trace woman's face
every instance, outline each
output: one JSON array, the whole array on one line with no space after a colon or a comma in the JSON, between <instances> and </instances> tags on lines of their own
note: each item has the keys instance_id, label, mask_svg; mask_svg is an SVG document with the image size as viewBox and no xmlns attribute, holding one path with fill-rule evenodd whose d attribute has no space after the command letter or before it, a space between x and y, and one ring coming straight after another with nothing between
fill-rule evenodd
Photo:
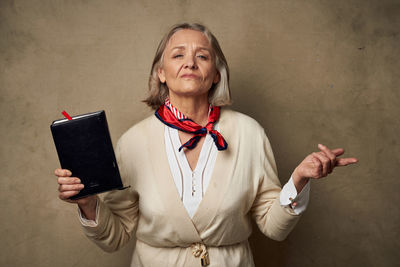
<instances>
[{"instance_id":1,"label":"woman's face","mask_svg":"<svg viewBox=\"0 0 400 267\"><path fill-rule=\"evenodd\" d=\"M219 82L219 75L215 65L215 58L213 54L212 48L208 39L203 33L194 30L184 29L173 34L168 43L164 51L162 67L158 70L159 79L163 84L165 81L169 89L169 94L186 97L195 96L199 96L207 94L213 83Z\"/></svg>"}]
</instances>

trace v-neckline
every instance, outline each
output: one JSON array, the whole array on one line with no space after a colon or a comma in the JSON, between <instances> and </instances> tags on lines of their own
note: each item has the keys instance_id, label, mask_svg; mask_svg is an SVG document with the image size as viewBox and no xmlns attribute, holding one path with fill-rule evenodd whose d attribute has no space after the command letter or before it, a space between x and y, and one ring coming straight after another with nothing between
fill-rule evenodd
<instances>
[{"instance_id":1,"label":"v-neckline","mask_svg":"<svg viewBox=\"0 0 400 267\"><path fill-rule=\"evenodd\" d=\"M218 152L214 168L211 177L209 185L192 219L188 214L181 199L170 169L166 151L163 124L154 118L151 131L154 135L152 142L151 147L160 147L163 152L159 153L155 148L153 155L154 159L153 170L156 179L155 184L161 197L166 213L177 218L180 223L177 230L178 233L182 231L186 232L179 237L184 241L192 242L196 240L201 243L201 234L213 220L217 213L226 191L230 182L238 154L237 147L231 146L226 150ZM232 123L223 116L224 112L221 112L219 123L219 129L224 136L228 143L236 143L238 137L236 131L232 131L228 132L228 129L232 129Z\"/></svg>"},{"instance_id":2,"label":"v-neckline","mask_svg":"<svg viewBox=\"0 0 400 267\"><path fill-rule=\"evenodd\" d=\"M202 159L204 159L205 153L209 153L212 147L212 141L211 136L207 135L203 138L206 138L203 143L197 160L196 165L194 169L191 168L189 162L183 149L179 152L177 154L182 160L183 164L187 171L190 171L191 174L196 173L200 170L198 169L204 169L206 162ZM170 128L168 133L172 134L173 149L178 149L182 144L179 137L179 133L177 129Z\"/></svg>"}]
</instances>

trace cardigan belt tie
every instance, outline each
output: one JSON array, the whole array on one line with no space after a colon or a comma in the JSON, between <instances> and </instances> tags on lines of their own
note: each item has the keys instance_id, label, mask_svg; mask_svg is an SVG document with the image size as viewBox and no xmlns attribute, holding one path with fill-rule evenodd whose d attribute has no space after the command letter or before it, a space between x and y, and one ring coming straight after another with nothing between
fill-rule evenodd
<instances>
[{"instance_id":1,"label":"cardigan belt tie","mask_svg":"<svg viewBox=\"0 0 400 267\"><path fill-rule=\"evenodd\" d=\"M191 245L192 250L192 254L197 258L200 257L201 261L201 266L208 266L210 263L208 252L206 246L202 243L195 243Z\"/></svg>"}]
</instances>

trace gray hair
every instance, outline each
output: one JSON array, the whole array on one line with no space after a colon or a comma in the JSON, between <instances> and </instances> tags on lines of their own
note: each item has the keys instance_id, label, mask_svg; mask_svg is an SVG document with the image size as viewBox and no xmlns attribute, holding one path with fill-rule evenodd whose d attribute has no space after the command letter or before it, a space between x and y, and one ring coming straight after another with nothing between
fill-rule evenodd
<instances>
[{"instance_id":1,"label":"gray hair","mask_svg":"<svg viewBox=\"0 0 400 267\"><path fill-rule=\"evenodd\" d=\"M158 70L162 64L164 51L169 41L173 34L181 30L186 29L195 30L203 33L208 39L211 45L215 57L216 67L220 76L219 83L213 84L209 92L209 103L215 106L219 106L230 105L232 102L229 84L229 68L225 57L216 38L206 26L195 23L183 23L173 26L167 34L163 38L159 44L153 61L148 84L149 88L149 95L143 102L155 109L164 104L165 100L168 95L168 88L166 84L160 82L158 75Z\"/></svg>"}]
</instances>

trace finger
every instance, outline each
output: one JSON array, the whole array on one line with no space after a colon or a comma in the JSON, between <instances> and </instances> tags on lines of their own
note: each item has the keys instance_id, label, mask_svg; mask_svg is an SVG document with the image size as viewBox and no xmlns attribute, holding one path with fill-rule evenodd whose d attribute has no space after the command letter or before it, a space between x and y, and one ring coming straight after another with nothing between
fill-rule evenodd
<instances>
[{"instance_id":1,"label":"finger","mask_svg":"<svg viewBox=\"0 0 400 267\"><path fill-rule=\"evenodd\" d=\"M325 153L325 155L329 158L330 162L328 173L331 173L336 164L336 155L327 147L321 144L319 144L318 147L321 151Z\"/></svg>"},{"instance_id":2,"label":"finger","mask_svg":"<svg viewBox=\"0 0 400 267\"><path fill-rule=\"evenodd\" d=\"M79 178L75 177L59 177L57 180L58 184L62 185L63 184L80 184L81 182L81 180Z\"/></svg>"},{"instance_id":3,"label":"finger","mask_svg":"<svg viewBox=\"0 0 400 267\"><path fill-rule=\"evenodd\" d=\"M79 201L77 200L72 200L68 198L66 199L62 199L65 201L69 203L76 203Z\"/></svg>"},{"instance_id":4,"label":"finger","mask_svg":"<svg viewBox=\"0 0 400 267\"><path fill-rule=\"evenodd\" d=\"M330 166L331 162L329 158L322 152L313 152L312 155L317 158L318 158L322 165L322 170L321 177L319 177L319 178L327 176L331 168Z\"/></svg>"},{"instance_id":5,"label":"finger","mask_svg":"<svg viewBox=\"0 0 400 267\"><path fill-rule=\"evenodd\" d=\"M337 149L333 149L331 150L333 154L335 154L336 157L343 155L345 151L344 150L343 148L335 148Z\"/></svg>"},{"instance_id":6,"label":"finger","mask_svg":"<svg viewBox=\"0 0 400 267\"><path fill-rule=\"evenodd\" d=\"M64 185L60 185L59 188L59 192L75 191L79 191L83 189L85 185L81 184L67 185L65 183Z\"/></svg>"},{"instance_id":7,"label":"finger","mask_svg":"<svg viewBox=\"0 0 400 267\"><path fill-rule=\"evenodd\" d=\"M59 194L59 198L62 200L66 200L67 202L69 198L75 195L76 195L81 191L67 191L65 192L60 192Z\"/></svg>"},{"instance_id":8,"label":"finger","mask_svg":"<svg viewBox=\"0 0 400 267\"><path fill-rule=\"evenodd\" d=\"M357 158L339 158L341 159L337 159L337 166L345 166L359 162Z\"/></svg>"},{"instance_id":9,"label":"finger","mask_svg":"<svg viewBox=\"0 0 400 267\"><path fill-rule=\"evenodd\" d=\"M67 177L72 175L71 171L66 169L61 169L59 168L54 171L56 172L54 172L56 176L63 177Z\"/></svg>"}]
</instances>

